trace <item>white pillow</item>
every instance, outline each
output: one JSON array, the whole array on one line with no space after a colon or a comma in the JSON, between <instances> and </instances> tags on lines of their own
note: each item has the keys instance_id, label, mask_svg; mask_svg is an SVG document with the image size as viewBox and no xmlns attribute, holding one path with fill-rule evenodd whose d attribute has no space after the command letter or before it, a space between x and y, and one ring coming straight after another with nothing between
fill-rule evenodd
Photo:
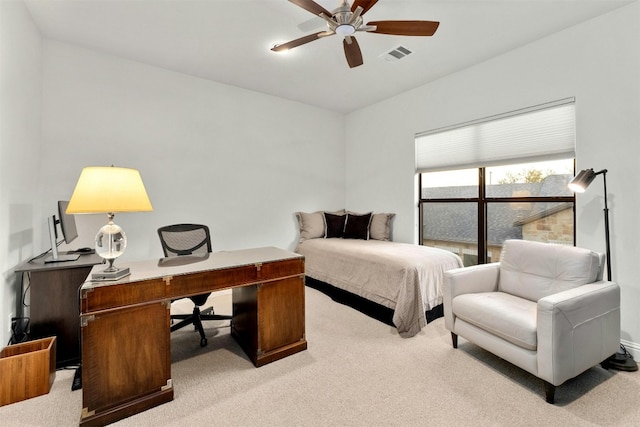
<instances>
[{"instance_id":1,"label":"white pillow","mask_svg":"<svg viewBox=\"0 0 640 427\"><path fill-rule=\"evenodd\" d=\"M300 233L299 242L301 243L306 240L316 238L322 238L325 234L325 227L324 216L322 212L307 213L303 212L297 212L296 215L298 219Z\"/></svg>"},{"instance_id":2,"label":"white pillow","mask_svg":"<svg viewBox=\"0 0 640 427\"><path fill-rule=\"evenodd\" d=\"M371 239L389 241L391 237L391 222L395 215L394 213L374 213L372 216L369 228L369 238Z\"/></svg>"},{"instance_id":3,"label":"white pillow","mask_svg":"<svg viewBox=\"0 0 640 427\"><path fill-rule=\"evenodd\" d=\"M316 238L324 238L326 233L326 228L324 216L324 211L319 211L312 213L296 212L297 219L298 218L300 234L299 241L301 243L306 240ZM338 211L328 213L339 214L344 214L345 210L343 209Z\"/></svg>"}]
</instances>

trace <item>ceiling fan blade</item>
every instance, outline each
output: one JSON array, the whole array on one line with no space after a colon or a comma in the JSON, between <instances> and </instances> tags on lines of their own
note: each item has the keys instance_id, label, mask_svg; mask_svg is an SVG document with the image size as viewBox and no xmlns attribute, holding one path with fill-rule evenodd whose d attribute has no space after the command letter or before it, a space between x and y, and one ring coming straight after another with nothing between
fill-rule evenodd
<instances>
[{"instance_id":1,"label":"ceiling fan blade","mask_svg":"<svg viewBox=\"0 0 640 427\"><path fill-rule=\"evenodd\" d=\"M411 20L409 21L376 21L368 22L367 25L376 26L376 30L368 31L370 32L394 35L415 36L432 36L436 31L440 23L435 21L423 21Z\"/></svg>"},{"instance_id":2,"label":"ceiling fan blade","mask_svg":"<svg viewBox=\"0 0 640 427\"><path fill-rule=\"evenodd\" d=\"M343 39L343 45L345 54L349 67L352 68L359 66L363 64L363 59L362 55L361 50L355 38L356 37L348 36Z\"/></svg>"},{"instance_id":3,"label":"ceiling fan blade","mask_svg":"<svg viewBox=\"0 0 640 427\"><path fill-rule=\"evenodd\" d=\"M352 5L351 10L353 13L358 6L362 7L363 10L361 14L362 15L365 13L375 5L378 1L379 0L354 0L354 1Z\"/></svg>"},{"instance_id":4,"label":"ceiling fan blade","mask_svg":"<svg viewBox=\"0 0 640 427\"><path fill-rule=\"evenodd\" d=\"M327 10L323 7L312 0L288 0L291 2L315 15L325 14L327 16L332 16L332 13Z\"/></svg>"},{"instance_id":5,"label":"ceiling fan blade","mask_svg":"<svg viewBox=\"0 0 640 427\"><path fill-rule=\"evenodd\" d=\"M325 30L320 32L314 33L285 43L279 44L271 48L272 51L277 52L285 51L299 46L313 41L319 39L319 38L327 35Z\"/></svg>"}]
</instances>

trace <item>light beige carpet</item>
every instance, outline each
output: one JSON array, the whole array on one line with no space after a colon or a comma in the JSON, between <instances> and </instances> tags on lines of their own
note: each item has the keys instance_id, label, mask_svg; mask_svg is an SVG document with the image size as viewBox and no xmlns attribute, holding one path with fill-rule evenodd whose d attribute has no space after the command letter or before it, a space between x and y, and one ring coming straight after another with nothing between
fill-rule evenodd
<instances>
[{"instance_id":1,"label":"light beige carpet","mask_svg":"<svg viewBox=\"0 0 640 427\"><path fill-rule=\"evenodd\" d=\"M197 334L190 327L172 334L172 377L176 395L173 401L118 422L118 426L365 426L416 426L421 425L454 426L640 426L640 373L608 371L595 367L557 389L555 406L545 403L540 380L462 339L458 350L451 348L450 336L441 318L430 324L417 336L407 339L400 338L395 330L348 307L336 303L316 290L306 288L306 325L308 350L256 369L229 334L229 327L215 328L207 323L208 347L200 348ZM70 391L74 371L64 370L59 372L50 394L0 408L0 426L73 426L78 424L82 398L80 391ZM230 295L211 299L219 313L230 312Z\"/></svg>"}]
</instances>

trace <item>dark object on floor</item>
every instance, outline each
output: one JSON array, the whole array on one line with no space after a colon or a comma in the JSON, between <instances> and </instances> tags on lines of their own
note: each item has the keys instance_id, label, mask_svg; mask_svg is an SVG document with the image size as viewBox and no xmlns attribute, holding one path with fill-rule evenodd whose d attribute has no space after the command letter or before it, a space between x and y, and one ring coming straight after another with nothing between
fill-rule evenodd
<instances>
[{"instance_id":1,"label":"dark object on floor","mask_svg":"<svg viewBox=\"0 0 640 427\"><path fill-rule=\"evenodd\" d=\"M29 329L30 318L26 317L12 317L11 320L11 334L10 338L9 345L12 345L28 341L29 337L26 331L30 330Z\"/></svg>"},{"instance_id":2,"label":"dark object on floor","mask_svg":"<svg viewBox=\"0 0 640 427\"><path fill-rule=\"evenodd\" d=\"M73 391L77 390L82 388L82 368L80 365L76 370L74 376L71 389Z\"/></svg>"},{"instance_id":3,"label":"dark object on floor","mask_svg":"<svg viewBox=\"0 0 640 427\"><path fill-rule=\"evenodd\" d=\"M609 369L613 369L617 370L633 372L638 370L638 366L632 355L631 355L621 343L619 351L604 362L603 366Z\"/></svg>"},{"instance_id":4,"label":"dark object on floor","mask_svg":"<svg viewBox=\"0 0 640 427\"><path fill-rule=\"evenodd\" d=\"M389 308L324 282L305 276L305 285L324 293L336 302L349 306L364 314L390 326L395 326L393 323L393 310ZM425 312L427 324L438 318L443 317L443 306L441 304L428 311Z\"/></svg>"}]
</instances>

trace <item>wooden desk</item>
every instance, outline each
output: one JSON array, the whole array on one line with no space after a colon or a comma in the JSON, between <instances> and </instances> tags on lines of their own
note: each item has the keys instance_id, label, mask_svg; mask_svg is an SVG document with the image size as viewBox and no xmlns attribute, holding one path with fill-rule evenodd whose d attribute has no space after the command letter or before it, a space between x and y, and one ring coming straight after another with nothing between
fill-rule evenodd
<instances>
[{"instance_id":1,"label":"wooden desk","mask_svg":"<svg viewBox=\"0 0 640 427\"><path fill-rule=\"evenodd\" d=\"M174 399L170 365L170 304L173 299L231 288L233 303L232 335L257 367L306 349L304 307L304 256L275 248L261 248L213 253L205 256L185 256L127 264L132 275L115 282L86 282L81 289L81 315L83 386L83 404L80 425L105 425Z\"/></svg>"},{"instance_id":2,"label":"wooden desk","mask_svg":"<svg viewBox=\"0 0 640 427\"><path fill-rule=\"evenodd\" d=\"M29 279L30 307L29 313L30 321L29 337L35 339L56 336L56 368L80 363L80 329L78 316L80 312L78 302L79 290L94 265L102 263L103 259L96 254L80 255L79 260L61 262L45 263L43 259L38 259L23 264L16 269L16 273L27 274Z\"/></svg>"}]
</instances>

